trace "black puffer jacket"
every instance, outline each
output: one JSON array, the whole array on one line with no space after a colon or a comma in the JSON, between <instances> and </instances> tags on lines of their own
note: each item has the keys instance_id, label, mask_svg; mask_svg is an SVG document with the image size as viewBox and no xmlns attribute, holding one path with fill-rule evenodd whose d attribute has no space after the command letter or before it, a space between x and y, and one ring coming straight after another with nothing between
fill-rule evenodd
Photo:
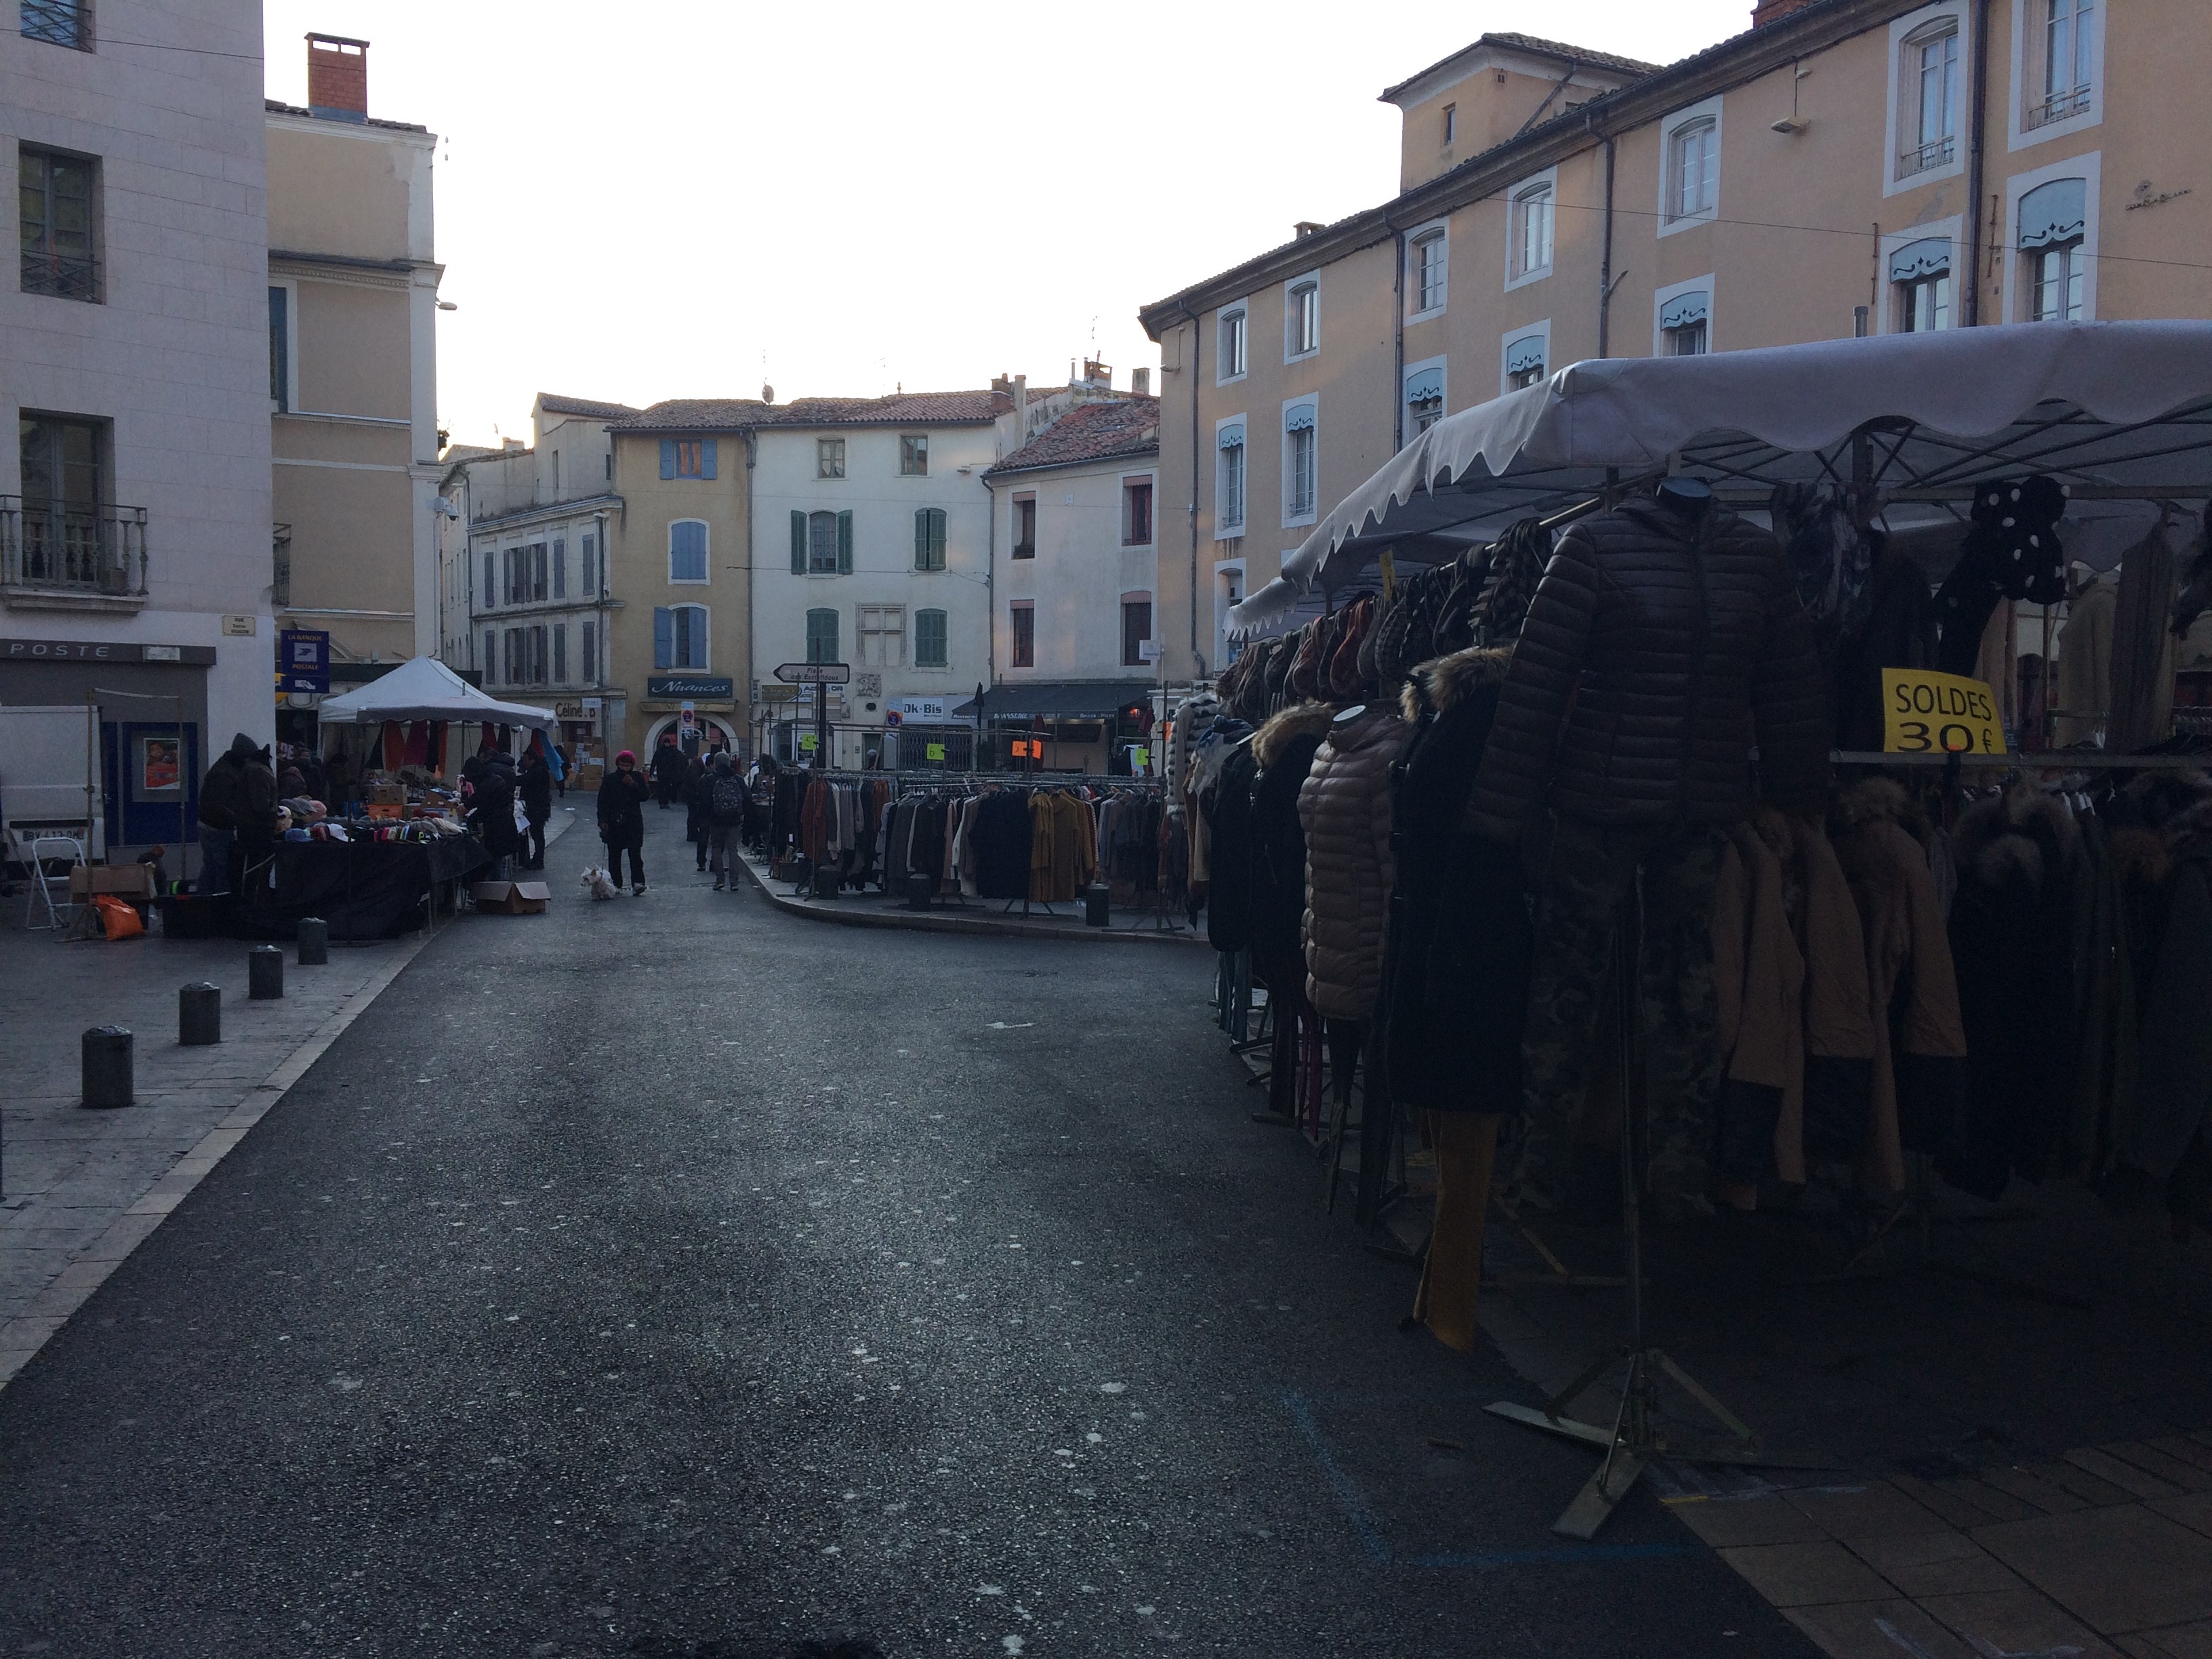
<instances>
[{"instance_id":1,"label":"black puffer jacket","mask_svg":"<svg viewBox=\"0 0 2212 1659\"><path fill-rule=\"evenodd\" d=\"M1249 942L1256 970L1272 985L1303 988L1302 923L1305 903L1306 844L1297 805L1314 757L1334 716L1328 704L1305 702L1285 710L1268 720L1255 736L1249 750L1259 771L1252 784L1249 829Z\"/></svg>"},{"instance_id":2,"label":"black puffer jacket","mask_svg":"<svg viewBox=\"0 0 2212 1659\"><path fill-rule=\"evenodd\" d=\"M1730 823L1751 817L1760 793L1785 811L1815 812L1825 804L1829 740L1821 669L1812 633L1773 536L1718 508L1686 520L1655 501L1638 501L1577 524L1561 539L1531 604L1468 809L1468 827L1492 840L1516 841L1540 805L1597 823ZM1760 755L1757 787L1748 755L1755 741Z\"/></svg>"}]
</instances>

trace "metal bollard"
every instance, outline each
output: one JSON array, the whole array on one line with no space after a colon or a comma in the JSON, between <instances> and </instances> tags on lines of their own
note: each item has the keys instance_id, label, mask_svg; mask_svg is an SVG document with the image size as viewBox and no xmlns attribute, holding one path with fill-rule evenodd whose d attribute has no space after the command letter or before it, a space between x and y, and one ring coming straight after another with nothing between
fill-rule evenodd
<instances>
[{"instance_id":1,"label":"metal bollard","mask_svg":"<svg viewBox=\"0 0 2212 1659\"><path fill-rule=\"evenodd\" d=\"M328 923L321 918L304 918L298 923L297 939L297 960L300 965L326 965L328 961Z\"/></svg>"},{"instance_id":2,"label":"metal bollard","mask_svg":"<svg viewBox=\"0 0 2212 1659\"><path fill-rule=\"evenodd\" d=\"M1109 926L1109 908L1110 889L1106 884L1098 883L1082 890L1085 926L1096 928L1104 928Z\"/></svg>"},{"instance_id":3,"label":"metal bollard","mask_svg":"<svg viewBox=\"0 0 2212 1659\"><path fill-rule=\"evenodd\" d=\"M811 878L813 896L819 899L835 898L839 895L842 886L842 872L836 869L824 866L817 866L813 870Z\"/></svg>"},{"instance_id":4,"label":"metal bollard","mask_svg":"<svg viewBox=\"0 0 2212 1659\"><path fill-rule=\"evenodd\" d=\"M248 954L250 1000L281 1000L283 995L283 958L280 949L274 945L252 946Z\"/></svg>"},{"instance_id":5,"label":"metal bollard","mask_svg":"<svg viewBox=\"0 0 2212 1659\"><path fill-rule=\"evenodd\" d=\"M134 1099L134 1047L132 1033L126 1028L110 1024L86 1030L81 1039L82 1104L86 1108L108 1109L131 1106Z\"/></svg>"},{"instance_id":6,"label":"metal bollard","mask_svg":"<svg viewBox=\"0 0 2212 1659\"><path fill-rule=\"evenodd\" d=\"M197 982L179 988L179 1042L185 1046L209 1046L221 1043L221 988L211 982Z\"/></svg>"}]
</instances>

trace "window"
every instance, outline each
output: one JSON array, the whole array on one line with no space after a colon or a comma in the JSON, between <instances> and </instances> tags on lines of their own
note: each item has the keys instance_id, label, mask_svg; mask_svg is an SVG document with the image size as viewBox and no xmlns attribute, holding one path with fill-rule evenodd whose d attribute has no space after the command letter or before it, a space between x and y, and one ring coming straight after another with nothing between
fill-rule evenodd
<instances>
[{"instance_id":1,"label":"window","mask_svg":"<svg viewBox=\"0 0 2212 1659\"><path fill-rule=\"evenodd\" d=\"M283 412L289 410L290 354L289 307L290 290L286 287L272 284L269 288L270 397L273 410Z\"/></svg>"},{"instance_id":2,"label":"window","mask_svg":"<svg viewBox=\"0 0 2212 1659\"><path fill-rule=\"evenodd\" d=\"M1443 417L1444 408L1445 370L1443 363L1440 361L1429 364L1414 366L1408 368L1405 384L1406 413L1406 435L1408 440L1426 430Z\"/></svg>"},{"instance_id":3,"label":"window","mask_svg":"<svg viewBox=\"0 0 2212 1659\"><path fill-rule=\"evenodd\" d=\"M915 611L914 661L916 668L943 668L948 666L947 636L947 612L938 609L924 609Z\"/></svg>"},{"instance_id":4,"label":"window","mask_svg":"<svg viewBox=\"0 0 2212 1659\"><path fill-rule=\"evenodd\" d=\"M1455 141L1455 105L1449 104L1443 106L1442 112L1442 145L1449 149Z\"/></svg>"},{"instance_id":5,"label":"window","mask_svg":"<svg viewBox=\"0 0 2212 1659\"><path fill-rule=\"evenodd\" d=\"M1946 18L1908 36L1905 43L1899 108L1906 112L1900 140L1898 174L1901 179L1948 165L1956 159L1960 109L1959 27L1956 18Z\"/></svg>"},{"instance_id":6,"label":"window","mask_svg":"<svg viewBox=\"0 0 2212 1659\"><path fill-rule=\"evenodd\" d=\"M1152 639L1152 605L1149 599L1139 600L1125 599L1122 604L1122 662L1124 665L1139 665L1146 660L1141 647Z\"/></svg>"},{"instance_id":7,"label":"window","mask_svg":"<svg viewBox=\"0 0 2212 1659\"><path fill-rule=\"evenodd\" d=\"M1015 601L1010 605L1011 644L1012 649L1011 665L1014 667L1034 667L1036 660L1033 601Z\"/></svg>"},{"instance_id":8,"label":"window","mask_svg":"<svg viewBox=\"0 0 2212 1659\"><path fill-rule=\"evenodd\" d=\"M947 516L944 508L927 507L917 510L915 515L915 568L919 571L943 571L945 566Z\"/></svg>"},{"instance_id":9,"label":"window","mask_svg":"<svg viewBox=\"0 0 2212 1659\"><path fill-rule=\"evenodd\" d=\"M858 608L857 623L860 665L871 668L897 668L904 666L905 608L902 605L862 605Z\"/></svg>"},{"instance_id":10,"label":"window","mask_svg":"<svg viewBox=\"0 0 2212 1659\"><path fill-rule=\"evenodd\" d=\"M104 507L108 434L105 422L80 418L36 416L18 419L22 514L18 568L9 580L42 586L86 587L119 592L127 588L127 559L116 540L116 529Z\"/></svg>"},{"instance_id":11,"label":"window","mask_svg":"<svg viewBox=\"0 0 2212 1659\"><path fill-rule=\"evenodd\" d=\"M842 479L846 476L845 468L846 459L845 451L846 441L842 438L817 439L817 477L822 478Z\"/></svg>"},{"instance_id":12,"label":"window","mask_svg":"<svg viewBox=\"0 0 2212 1659\"><path fill-rule=\"evenodd\" d=\"M567 592L567 544L564 538L555 539L551 544L552 595L556 599L565 598Z\"/></svg>"},{"instance_id":13,"label":"window","mask_svg":"<svg viewBox=\"0 0 2212 1659\"><path fill-rule=\"evenodd\" d=\"M2027 191L2020 201L2018 246L2022 264L2021 285L2028 301L2027 321L2076 321L2087 316L2084 243L2087 227L2087 179L2062 178L2050 180Z\"/></svg>"},{"instance_id":14,"label":"window","mask_svg":"<svg viewBox=\"0 0 2212 1659\"><path fill-rule=\"evenodd\" d=\"M1036 502L1034 492L1017 493L1012 498L1012 544L1011 557L1017 559L1030 559L1036 556Z\"/></svg>"},{"instance_id":15,"label":"window","mask_svg":"<svg viewBox=\"0 0 2212 1659\"><path fill-rule=\"evenodd\" d=\"M549 680L548 629L544 625L535 625L530 630L530 656L531 684L545 684Z\"/></svg>"},{"instance_id":16,"label":"window","mask_svg":"<svg viewBox=\"0 0 2212 1659\"><path fill-rule=\"evenodd\" d=\"M928 470L928 439L927 434L909 434L900 437L900 471L902 476L927 476Z\"/></svg>"},{"instance_id":17,"label":"window","mask_svg":"<svg viewBox=\"0 0 2212 1659\"><path fill-rule=\"evenodd\" d=\"M555 623L552 628L552 678L555 683L564 684L568 682L567 628L565 623Z\"/></svg>"},{"instance_id":18,"label":"window","mask_svg":"<svg viewBox=\"0 0 2212 1659\"><path fill-rule=\"evenodd\" d=\"M586 532L581 538L580 557L580 593L586 597L597 597L599 592L597 563L597 550L596 535Z\"/></svg>"},{"instance_id":19,"label":"window","mask_svg":"<svg viewBox=\"0 0 2212 1659\"><path fill-rule=\"evenodd\" d=\"M817 510L811 514L793 508L790 516L791 547L791 574L804 575L829 575L850 574L853 568L853 516L851 511Z\"/></svg>"},{"instance_id":20,"label":"window","mask_svg":"<svg viewBox=\"0 0 2212 1659\"><path fill-rule=\"evenodd\" d=\"M806 662L819 664L839 662L839 615L833 608L810 609L806 614Z\"/></svg>"},{"instance_id":21,"label":"window","mask_svg":"<svg viewBox=\"0 0 2212 1659\"><path fill-rule=\"evenodd\" d=\"M1889 255L1889 276L1896 298L1895 328L1899 332L1928 332L1952 327L1951 239L1929 236L1895 250Z\"/></svg>"},{"instance_id":22,"label":"window","mask_svg":"<svg viewBox=\"0 0 2212 1659\"><path fill-rule=\"evenodd\" d=\"M1310 519L1315 514L1317 489L1316 441L1316 408L1310 400L1294 405L1285 411L1284 469L1285 522Z\"/></svg>"},{"instance_id":23,"label":"window","mask_svg":"<svg viewBox=\"0 0 2212 1659\"><path fill-rule=\"evenodd\" d=\"M1440 227L1416 234L1410 246L1412 269L1411 290L1415 314L1425 314L1443 309L1446 302L1446 279L1448 249L1446 231Z\"/></svg>"},{"instance_id":24,"label":"window","mask_svg":"<svg viewBox=\"0 0 2212 1659\"><path fill-rule=\"evenodd\" d=\"M1220 345L1218 380L1224 382L1239 379L1246 374L1248 367L1248 311L1240 306L1222 313L1219 321Z\"/></svg>"},{"instance_id":25,"label":"window","mask_svg":"<svg viewBox=\"0 0 2212 1659\"><path fill-rule=\"evenodd\" d=\"M1241 421L1225 423L1218 429L1218 465L1216 502L1216 536L1241 535L1245 520L1245 430Z\"/></svg>"},{"instance_id":26,"label":"window","mask_svg":"<svg viewBox=\"0 0 2212 1659\"><path fill-rule=\"evenodd\" d=\"M562 488L562 459L560 452L556 449L551 453L551 484L554 495L557 499Z\"/></svg>"},{"instance_id":27,"label":"window","mask_svg":"<svg viewBox=\"0 0 2212 1659\"><path fill-rule=\"evenodd\" d=\"M1705 355L1710 350L1710 289L1692 289L1662 297L1658 311L1659 355L1676 357Z\"/></svg>"},{"instance_id":28,"label":"window","mask_svg":"<svg viewBox=\"0 0 2212 1659\"><path fill-rule=\"evenodd\" d=\"M1548 330L1523 334L1509 341L1504 348L1504 380L1506 391L1522 389L1541 383L1546 378L1548 351Z\"/></svg>"},{"instance_id":29,"label":"window","mask_svg":"<svg viewBox=\"0 0 2212 1659\"><path fill-rule=\"evenodd\" d=\"M504 683L513 684L520 684L522 677L522 649L520 629L507 629L502 634L501 677Z\"/></svg>"},{"instance_id":30,"label":"window","mask_svg":"<svg viewBox=\"0 0 2212 1659\"><path fill-rule=\"evenodd\" d=\"M19 148L19 214L21 244L21 288L27 293L90 301L99 300L94 212L94 161L23 147Z\"/></svg>"},{"instance_id":31,"label":"window","mask_svg":"<svg viewBox=\"0 0 2212 1659\"><path fill-rule=\"evenodd\" d=\"M675 477L681 478L698 478L704 477L703 445L700 440L679 441L675 442Z\"/></svg>"},{"instance_id":32,"label":"window","mask_svg":"<svg viewBox=\"0 0 2212 1659\"><path fill-rule=\"evenodd\" d=\"M1719 157L1719 133L1717 116L1705 115L1684 122L1669 131L1667 147L1667 170L1663 218L1668 223L1710 217L1717 210Z\"/></svg>"},{"instance_id":33,"label":"window","mask_svg":"<svg viewBox=\"0 0 2212 1659\"><path fill-rule=\"evenodd\" d=\"M681 605L670 607L656 607L653 612L654 636L654 666L658 669L705 670L708 665L708 612L704 605Z\"/></svg>"},{"instance_id":34,"label":"window","mask_svg":"<svg viewBox=\"0 0 2212 1659\"><path fill-rule=\"evenodd\" d=\"M1555 220L1554 185L1548 181L1522 188L1511 198L1510 220L1510 280L1518 281L1547 275L1553 263Z\"/></svg>"},{"instance_id":35,"label":"window","mask_svg":"<svg viewBox=\"0 0 2212 1659\"><path fill-rule=\"evenodd\" d=\"M495 607L497 602L496 555L487 551L484 562L483 606L488 610Z\"/></svg>"},{"instance_id":36,"label":"window","mask_svg":"<svg viewBox=\"0 0 2212 1659\"><path fill-rule=\"evenodd\" d=\"M1123 480L1122 490L1122 542L1125 546L1149 546L1153 541L1154 481L1149 477Z\"/></svg>"},{"instance_id":37,"label":"window","mask_svg":"<svg viewBox=\"0 0 2212 1659\"><path fill-rule=\"evenodd\" d=\"M543 601L549 597L549 550L547 544L542 542L532 545L528 550L530 564L529 578L530 586L529 597L535 601Z\"/></svg>"},{"instance_id":38,"label":"window","mask_svg":"<svg viewBox=\"0 0 2212 1659\"><path fill-rule=\"evenodd\" d=\"M2032 33L2028 43L2038 70L2030 83L2029 104L2025 112L2024 126L2031 130L2087 112L2092 108L2097 40L2095 0L2028 0Z\"/></svg>"},{"instance_id":39,"label":"window","mask_svg":"<svg viewBox=\"0 0 2212 1659\"><path fill-rule=\"evenodd\" d=\"M599 674L597 627L595 622L586 621L581 623L580 661L580 678L586 684L596 684Z\"/></svg>"},{"instance_id":40,"label":"window","mask_svg":"<svg viewBox=\"0 0 2212 1659\"><path fill-rule=\"evenodd\" d=\"M689 520L672 522L668 533L668 580L672 583L702 583L708 580L708 527L702 520Z\"/></svg>"},{"instance_id":41,"label":"window","mask_svg":"<svg viewBox=\"0 0 2212 1659\"><path fill-rule=\"evenodd\" d=\"M1310 355L1318 349L1318 278L1305 278L1293 283L1285 293L1285 361Z\"/></svg>"},{"instance_id":42,"label":"window","mask_svg":"<svg viewBox=\"0 0 2212 1659\"><path fill-rule=\"evenodd\" d=\"M89 7L81 0L20 0L20 33L25 38L82 50L90 50L93 45Z\"/></svg>"},{"instance_id":43,"label":"window","mask_svg":"<svg viewBox=\"0 0 2212 1659\"><path fill-rule=\"evenodd\" d=\"M291 602L291 538L289 526L273 526L271 601L278 608L288 607Z\"/></svg>"},{"instance_id":44,"label":"window","mask_svg":"<svg viewBox=\"0 0 2212 1659\"><path fill-rule=\"evenodd\" d=\"M487 678L495 679L495 636L493 629L485 629L483 635L483 656L481 660L483 672Z\"/></svg>"}]
</instances>

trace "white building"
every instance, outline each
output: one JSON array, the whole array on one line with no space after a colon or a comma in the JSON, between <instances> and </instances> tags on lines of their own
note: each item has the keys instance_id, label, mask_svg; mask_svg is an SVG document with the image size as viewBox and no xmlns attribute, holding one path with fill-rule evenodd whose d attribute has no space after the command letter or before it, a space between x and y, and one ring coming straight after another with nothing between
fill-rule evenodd
<instances>
[{"instance_id":1,"label":"white building","mask_svg":"<svg viewBox=\"0 0 2212 1659\"><path fill-rule=\"evenodd\" d=\"M623 501L612 489L612 447L606 424L637 413L627 405L540 393L532 404L532 443L513 441L497 452L457 447L450 453L441 494L453 509L441 534L439 632L445 661L458 672L474 672L487 687L554 705L571 747L598 756L602 745L609 611L614 600L605 552Z\"/></svg>"},{"instance_id":2,"label":"white building","mask_svg":"<svg viewBox=\"0 0 2212 1659\"><path fill-rule=\"evenodd\" d=\"M20 271L0 289L0 402L18 422L19 441L0 463L0 702L100 705L111 846L177 841L179 813L191 821L199 773L236 731L268 743L274 733L270 308L261 6L251 0L117 9L117 20L162 49L103 41L96 9L64 0L24 0L18 26L0 33L0 128L19 182ZM172 750L179 710L186 736L180 769Z\"/></svg>"},{"instance_id":3,"label":"white building","mask_svg":"<svg viewBox=\"0 0 2212 1659\"><path fill-rule=\"evenodd\" d=\"M1004 742L1042 744L1015 757L1051 768L1105 771L1125 763L1154 681L1159 404L1153 397L1137 395L1075 403L1027 424L1036 434L992 466L985 477L994 500L996 605L988 721Z\"/></svg>"}]
</instances>

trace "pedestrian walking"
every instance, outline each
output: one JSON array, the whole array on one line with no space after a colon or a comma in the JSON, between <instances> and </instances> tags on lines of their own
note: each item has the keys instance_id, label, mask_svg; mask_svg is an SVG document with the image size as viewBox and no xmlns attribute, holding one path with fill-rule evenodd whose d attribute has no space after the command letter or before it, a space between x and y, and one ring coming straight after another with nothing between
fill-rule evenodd
<instances>
[{"instance_id":1,"label":"pedestrian walking","mask_svg":"<svg viewBox=\"0 0 2212 1659\"><path fill-rule=\"evenodd\" d=\"M651 788L644 775L639 771L634 752L626 749L617 755L615 769L606 775L597 794L599 835L609 853L609 875L619 886L623 852L629 851L635 896L641 896L647 890L642 866L641 848L644 829L642 807Z\"/></svg>"},{"instance_id":2,"label":"pedestrian walking","mask_svg":"<svg viewBox=\"0 0 2212 1659\"><path fill-rule=\"evenodd\" d=\"M687 772L687 761L672 732L663 733L650 765L653 789L659 808L664 811L682 794Z\"/></svg>"},{"instance_id":3,"label":"pedestrian walking","mask_svg":"<svg viewBox=\"0 0 2212 1659\"><path fill-rule=\"evenodd\" d=\"M526 870L541 870L544 867L545 830L551 809L552 775L543 746L534 744L526 753L517 782L517 791L526 822L522 848L521 867Z\"/></svg>"},{"instance_id":4,"label":"pedestrian walking","mask_svg":"<svg viewBox=\"0 0 2212 1659\"><path fill-rule=\"evenodd\" d=\"M710 756L705 759L692 757L688 763L685 797L687 813L687 837L694 846L696 868L703 872L707 865L713 776Z\"/></svg>"},{"instance_id":5,"label":"pedestrian walking","mask_svg":"<svg viewBox=\"0 0 2212 1659\"><path fill-rule=\"evenodd\" d=\"M709 848L714 890L738 886L735 866L747 814L748 792L726 749L717 750L708 780L708 828L704 845Z\"/></svg>"}]
</instances>

